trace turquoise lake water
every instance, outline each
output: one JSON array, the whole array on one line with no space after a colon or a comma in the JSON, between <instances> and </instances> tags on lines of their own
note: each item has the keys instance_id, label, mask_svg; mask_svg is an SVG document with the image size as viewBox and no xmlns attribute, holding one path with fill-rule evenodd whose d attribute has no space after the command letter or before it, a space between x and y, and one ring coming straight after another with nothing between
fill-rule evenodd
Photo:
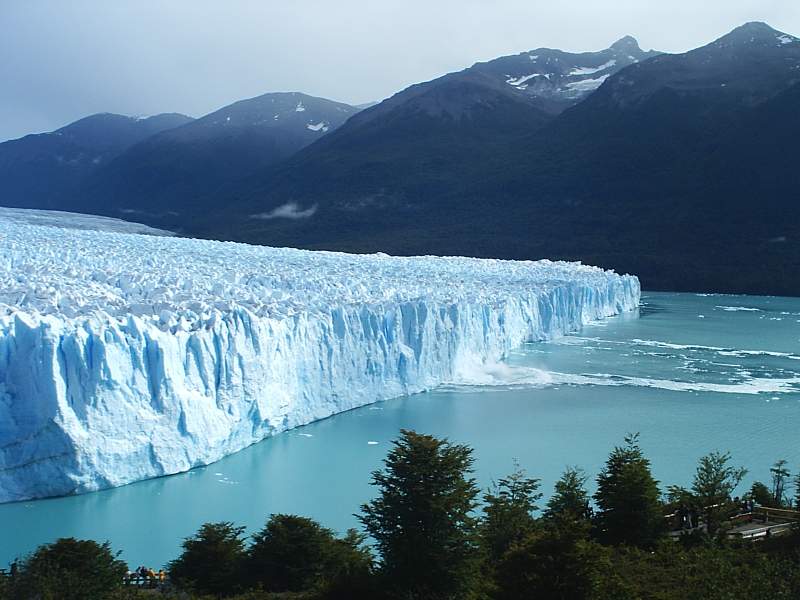
<instances>
[{"instance_id":1,"label":"turquoise lake water","mask_svg":"<svg viewBox=\"0 0 800 600\"><path fill-rule=\"evenodd\" d=\"M575 335L555 342L526 345L501 364L473 374L472 381L359 409L277 436L212 465L187 473L82 496L0 505L0 566L56 537L71 536L109 541L133 567L143 564L157 567L178 555L180 542L206 521L232 520L255 531L271 512L288 512L310 516L339 531L357 525L353 513L372 495L368 474L378 467L402 427L473 445L476 458L476 476L483 487L512 470L515 458L532 475L540 478L546 495L566 465L579 465L594 478L612 446L628 432L638 431L657 478L666 484L689 484L698 457L712 450L731 451L737 464L749 469L748 481L769 478L768 469L776 459L786 458L795 473L800 466L800 299L788 298L644 293L640 311L588 326Z\"/></svg>"}]
</instances>

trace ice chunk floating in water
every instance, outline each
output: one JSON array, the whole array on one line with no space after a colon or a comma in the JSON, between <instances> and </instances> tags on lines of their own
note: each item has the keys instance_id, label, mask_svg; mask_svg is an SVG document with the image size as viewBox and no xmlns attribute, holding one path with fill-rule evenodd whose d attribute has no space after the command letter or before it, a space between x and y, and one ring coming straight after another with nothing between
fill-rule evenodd
<instances>
[{"instance_id":1,"label":"ice chunk floating in water","mask_svg":"<svg viewBox=\"0 0 800 600\"><path fill-rule=\"evenodd\" d=\"M0 502L84 492L186 470L218 460L265 437L358 406L435 387L478 365L493 363L524 342L551 338L578 329L583 323L637 307L640 292L638 279L577 264L545 261L521 262L461 258L364 256L270 248L230 243L47 227L0 219Z\"/></svg>"}]
</instances>

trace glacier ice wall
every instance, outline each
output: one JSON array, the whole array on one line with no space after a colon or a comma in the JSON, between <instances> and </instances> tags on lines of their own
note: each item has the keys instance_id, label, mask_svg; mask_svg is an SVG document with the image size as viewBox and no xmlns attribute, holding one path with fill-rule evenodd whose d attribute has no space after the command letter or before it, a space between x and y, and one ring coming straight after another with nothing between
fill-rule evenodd
<instances>
[{"instance_id":1,"label":"glacier ice wall","mask_svg":"<svg viewBox=\"0 0 800 600\"><path fill-rule=\"evenodd\" d=\"M525 341L542 340L574 331L584 323L637 307L640 292L638 279L574 263L501 261L462 258L363 256L249 246L240 244L39 226L0 219L0 502L91 491L181 471L212 462L273 434L359 406L452 382L468 366L498 360Z\"/></svg>"}]
</instances>

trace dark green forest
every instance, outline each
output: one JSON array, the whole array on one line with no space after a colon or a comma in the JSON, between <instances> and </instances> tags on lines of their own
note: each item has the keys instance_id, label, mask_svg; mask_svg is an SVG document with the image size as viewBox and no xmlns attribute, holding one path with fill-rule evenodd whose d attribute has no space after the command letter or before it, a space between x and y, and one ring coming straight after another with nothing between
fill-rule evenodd
<instances>
[{"instance_id":1,"label":"dark green forest","mask_svg":"<svg viewBox=\"0 0 800 600\"><path fill-rule=\"evenodd\" d=\"M244 528L230 522L207 523L182 544L183 551L161 575L133 576L108 543L70 539L56 540L14 563L0 578L0 600L58 600L159 598L192 600L226 598L240 600L295 599L511 600L516 599L613 600L775 600L800 598L800 524L793 508L800 506L800 475L793 476L783 459L770 468L770 479L736 495L746 472L733 464L730 454L713 452L700 459L690 487L660 486L635 434L611 451L590 495L587 477L579 467L567 467L546 503L539 482L515 462L511 473L483 491L472 476L474 459L471 447L411 431L402 431L380 469L371 474L376 496L357 510L361 530L351 530L340 536L311 519L295 515L271 514L262 529L248 538Z\"/></svg>"}]
</instances>

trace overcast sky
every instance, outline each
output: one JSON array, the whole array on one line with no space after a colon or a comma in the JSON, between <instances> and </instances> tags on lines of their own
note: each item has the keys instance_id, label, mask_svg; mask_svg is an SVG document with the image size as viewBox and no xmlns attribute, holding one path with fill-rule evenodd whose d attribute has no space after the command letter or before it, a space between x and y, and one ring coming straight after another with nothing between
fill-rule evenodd
<instances>
[{"instance_id":1,"label":"overcast sky","mask_svg":"<svg viewBox=\"0 0 800 600\"><path fill-rule=\"evenodd\" d=\"M484 60L541 47L553 47L573 51L601 50L627 33L637 38L643 48L679 52L707 43L746 21L761 20L782 31L800 35L800 0L283 0L0 0L0 140L53 129L93 112L113 112L135 115L177 111L197 117L234 101L272 91L300 91L354 104L381 99L407 86Z\"/></svg>"}]
</instances>

